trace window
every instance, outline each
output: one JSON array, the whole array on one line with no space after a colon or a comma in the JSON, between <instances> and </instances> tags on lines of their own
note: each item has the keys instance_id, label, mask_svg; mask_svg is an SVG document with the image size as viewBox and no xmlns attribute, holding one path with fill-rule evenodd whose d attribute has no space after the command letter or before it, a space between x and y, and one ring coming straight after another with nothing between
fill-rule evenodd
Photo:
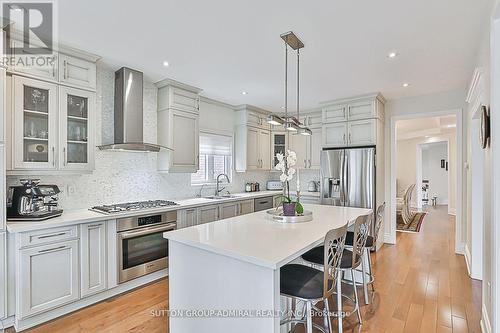
<instances>
[{"instance_id":1,"label":"window","mask_svg":"<svg viewBox=\"0 0 500 333\"><path fill-rule=\"evenodd\" d=\"M232 137L230 136L204 132L200 132L200 147L199 170L191 175L191 183L195 185L200 184L215 183L218 175L225 172L231 179L232 161Z\"/></svg>"}]
</instances>

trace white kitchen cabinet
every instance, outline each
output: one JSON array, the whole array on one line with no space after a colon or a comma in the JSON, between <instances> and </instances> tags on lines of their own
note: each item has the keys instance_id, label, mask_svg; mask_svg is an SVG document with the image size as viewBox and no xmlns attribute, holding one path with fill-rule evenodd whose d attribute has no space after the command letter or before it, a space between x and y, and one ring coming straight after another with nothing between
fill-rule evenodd
<instances>
[{"instance_id":1,"label":"white kitchen cabinet","mask_svg":"<svg viewBox=\"0 0 500 333\"><path fill-rule=\"evenodd\" d=\"M191 113L171 108L158 112L158 144L164 146L172 148L174 151L162 150L158 153L158 171L193 173L197 171L199 167L199 117L198 113Z\"/></svg>"},{"instance_id":2,"label":"white kitchen cabinet","mask_svg":"<svg viewBox=\"0 0 500 333\"><path fill-rule=\"evenodd\" d=\"M349 146L355 146L372 145L376 144L376 133L377 119L369 119L365 120L354 121L348 122L348 142Z\"/></svg>"},{"instance_id":3,"label":"white kitchen cabinet","mask_svg":"<svg viewBox=\"0 0 500 333\"><path fill-rule=\"evenodd\" d=\"M326 107L322 109L322 119L323 123L339 122L348 120L347 115L347 105L343 104L339 104L341 105L334 105Z\"/></svg>"},{"instance_id":4,"label":"white kitchen cabinet","mask_svg":"<svg viewBox=\"0 0 500 333\"><path fill-rule=\"evenodd\" d=\"M78 86L95 90L96 88L96 66L95 62L88 61L67 55L63 54L59 54L59 82L66 84Z\"/></svg>"},{"instance_id":5,"label":"white kitchen cabinet","mask_svg":"<svg viewBox=\"0 0 500 333\"><path fill-rule=\"evenodd\" d=\"M348 120L354 120L374 118L377 116L373 98L369 100L364 100L362 101L349 103L347 107L347 116Z\"/></svg>"},{"instance_id":6,"label":"white kitchen cabinet","mask_svg":"<svg viewBox=\"0 0 500 333\"><path fill-rule=\"evenodd\" d=\"M308 145L310 142L308 136L297 134L290 134L289 138L290 142L290 149L296 153L297 159L296 168L301 169L308 168Z\"/></svg>"},{"instance_id":7,"label":"white kitchen cabinet","mask_svg":"<svg viewBox=\"0 0 500 333\"><path fill-rule=\"evenodd\" d=\"M236 109L235 116L235 124L240 125L244 125L261 128L261 129L270 130L271 126L267 122L268 112L264 110L248 105L243 105Z\"/></svg>"},{"instance_id":8,"label":"white kitchen cabinet","mask_svg":"<svg viewBox=\"0 0 500 333\"><path fill-rule=\"evenodd\" d=\"M57 166L56 158L58 142L58 132L57 85L37 80L30 79L14 75L13 80L13 141L11 145L13 153L13 160L14 168L26 170L54 170Z\"/></svg>"},{"instance_id":9,"label":"white kitchen cabinet","mask_svg":"<svg viewBox=\"0 0 500 333\"><path fill-rule=\"evenodd\" d=\"M193 208L189 209L185 209L178 212L178 217L177 228L180 229L197 225L198 223L198 209L196 208Z\"/></svg>"},{"instance_id":10,"label":"white kitchen cabinet","mask_svg":"<svg viewBox=\"0 0 500 333\"><path fill-rule=\"evenodd\" d=\"M308 156L309 162L309 169L320 169L321 165L321 159L320 161L321 156L322 146L322 127L318 128L311 128L312 134L309 138L310 142L309 147L309 152Z\"/></svg>"},{"instance_id":11,"label":"white kitchen cabinet","mask_svg":"<svg viewBox=\"0 0 500 333\"><path fill-rule=\"evenodd\" d=\"M239 208L239 215L243 215L251 213L255 212L254 211L254 199L249 199L251 200L246 200L238 202Z\"/></svg>"},{"instance_id":12,"label":"white kitchen cabinet","mask_svg":"<svg viewBox=\"0 0 500 333\"><path fill-rule=\"evenodd\" d=\"M323 121L321 112L316 112L314 113L306 114L304 121L303 120L304 125L312 129L313 128L317 128L322 126Z\"/></svg>"},{"instance_id":13,"label":"white kitchen cabinet","mask_svg":"<svg viewBox=\"0 0 500 333\"><path fill-rule=\"evenodd\" d=\"M6 189L6 172L5 157L6 157L4 144L0 144L0 183L1 189ZM0 233L6 229L6 205L1 203L0 208ZM2 190L0 193L0 199L2 203L6 203L6 191Z\"/></svg>"},{"instance_id":14,"label":"white kitchen cabinet","mask_svg":"<svg viewBox=\"0 0 500 333\"><path fill-rule=\"evenodd\" d=\"M169 147L174 151L162 150L158 153L158 170L167 172L194 173L198 170L199 166L199 95L200 89L179 83L175 81L167 79L157 83L158 90L157 139L157 143L162 146Z\"/></svg>"},{"instance_id":15,"label":"white kitchen cabinet","mask_svg":"<svg viewBox=\"0 0 500 333\"><path fill-rule=\"evenodd\" d=\"M84 90L60 86L59 89L59 126L60 131L59 154L59 166L60 170L92 170L94 167L94 154L95 150L94 145L95 129L95 93Z\"/></svg>"},{"instance_id":16,"label":"white kitchen cabinet","mask_svg":"<svg viewBox=\"0 0 500 333\"><path fill-rule=\"evenodd\" d=\"M347 145L347 122L343 122L341 123L337 123L327 124L323 126L322 134L323 140L323 147L339 147Z\"/></svg>"},{"instance_id":17,"label":"white kitchen cabinet","mask_svg":"<svg viewBox=\"0 0 500 333\"><path fill-rule=\"evenodd\" d=\"M260 165L260 169L263 170L270 170L271 168L271 145L270 147L271 138L270 131L268 130L260 130L259 135L259 147Z\"/></svg>"},{"instance_id":18,"label":"white kitchen cabinet","mask_svg":"<svg viewBox=\"0 0 500 333\"><path fill-rule=\"evenodd\" d=\"M106 222L94 222L96 223L81 224L81 237L80 241L81 261L81 268L80 272L81 276L81 297L89 296L100 292L106 290L107 283L106 264L107 255L106 248Z\"/></svg>"},{"instance_id":19,"label":"white kitchen cabinet","mask_svg":"<svg viewBox=\"0 0 500 333\"><path fill-rule=\"evenodd\" d=\"M7 314L7 268L6 270L7 260L6 233L1 231L0 232L0 319L6 318Z\"/></svg>"},{"instance_id":20,"label":"white kitchen cabinet","mask_svg":"<svg viewBox=\"0 0 500 333\"><path fill-rule=\"evenodd\" d=\"M14 66L9 67L9 71L19 73L50 80L53 81L57 81L58 65L57 54L52 58L41 66L28 66L20 64L19 66L15 66L16 62L13 62ZM29 48L22 47L23 45L23 41L12 39L8 41L12 47L18 47L16 52L20 52L19 56L20 55L30 57L35 57L39 56L39 52L29 50ZM30 43L34 43L31 40Z\"/></svg>"},{"instance_id":21,"label":"white kitchen cabinet","mask_svg":"<svg viewBox=\"0 0 500 333\"><path fill-rule=\"evenodd\" d=\"M288 146L288 136L286 132L278 131L271 131L271 168L274 169L278 162L276 155L279 153L284 155Z\"/></svg>"},{"instance_id":22,"label":"white kitchen cabinet","mask_svg":"<svg viewBox=\"0 0 500 333\"><path fill-rule=\"evenodd\" d=\"M241 125L236 127L235 140L235 170L238 172L243 172L249 170L271 170L271 134L269 130L259 128L245 125Z\"/></svg>"},{"instance_id":23,"label":"white kitchen cabinet","mask_svg":"<svg viewBox=\"0 0 500 333\"><path fill-rule=\"evenodd\" d=\"M80 296L79 271L79 258L78 239L68 241L44 245L20 250L17 266L17 271L18 283L16 299L16 316L20 319L52 309L74 301L78 300Z\"/></svg>"},{"instance_id":24,"label":"white kitchen cabinet","mask_svg":"<svg viewBox=\"0 0 500 333\"><path fill-rule=\"evenodd\" d=\"M221 204L219 206L219 219L224 219L234 217L239 215L239 208L240 206L238 202L231 202L227 203Z\"/></svg>"},{"instance_id":25,"label":"white kitchen cabinet","mask_svg":"<svg viewBox=\"0 0 500 333\"><path fill-rule=\"evenodd\" d=\"M198 213L197 211L198 219L198 224L202 224L217 221L219 218L219 205L210 205L208 206L203 206L198 208Z\"/></svg>"}]
</instances>

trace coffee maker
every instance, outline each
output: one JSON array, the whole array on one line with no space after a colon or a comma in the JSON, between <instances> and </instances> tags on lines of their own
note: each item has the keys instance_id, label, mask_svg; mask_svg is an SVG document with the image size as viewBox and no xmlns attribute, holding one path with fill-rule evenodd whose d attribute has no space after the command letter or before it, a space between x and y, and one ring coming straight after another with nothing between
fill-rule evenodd
<instances>
[{"instance_id":1,"label":"coffee maker","mask_svg":"<svg viewBox=\"0 0 500 333\"><path fill-rule=\"evenodd\" d=\"M39 221L62 215L63 210L58 208L58 194L60 191L57 185L40 185L40 179L20 179L21 186L13 186L9 188L7 202L7 220L16 221Z\"/></svg>"}]
</instances>

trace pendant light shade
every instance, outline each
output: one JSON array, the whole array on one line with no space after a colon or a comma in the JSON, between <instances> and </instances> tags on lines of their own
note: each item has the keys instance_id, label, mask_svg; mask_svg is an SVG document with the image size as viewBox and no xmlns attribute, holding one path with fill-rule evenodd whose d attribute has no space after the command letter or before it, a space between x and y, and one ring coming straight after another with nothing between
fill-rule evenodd
<instances>
[{"instance_id":1,"label":"pendant light shade","mask_svg":"<svg viewBox=\"0 0 500 333\"><path fill-rule=\"evenodd\" d=\"M312 135L312 131L308 128L306 127L302 127L298 129L297 134L302 134L300 135L308 136Z\"/></svg>"},{"instance_id":2,"label":"pendant light shade","mask_svg":"<svg viewBox=\"0 0 500 333\"><path fill-rule=\"evenodd\" d=\"M276 115L272 114L270 114L267 118L267 123L273 125L283 125L285 121L280 117Z\"/></svg>"}]
</instances>

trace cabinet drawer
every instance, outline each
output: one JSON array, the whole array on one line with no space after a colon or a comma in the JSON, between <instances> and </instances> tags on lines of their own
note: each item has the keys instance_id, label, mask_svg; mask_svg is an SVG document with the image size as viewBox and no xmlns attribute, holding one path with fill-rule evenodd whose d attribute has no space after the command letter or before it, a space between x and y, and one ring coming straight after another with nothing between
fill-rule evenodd
<instances>
[{"instance_id":1,"label":"cabinet drawer","mask_svg":"<svg viewBox=\"0 0 500 333\"><path fill-rule=\"evenodd\" d=\"M347 115L346 111L347 109L347 105L333 105L335 106L331 106L324 108L323 107L322 113L323 123L339 122L346 121L347 119Z\"/></svg>"},{"instance_id":2,"label":"cabinet drawer","mask_svg":"<svg viewBox=\"0 0 500 333\"><path fill-rule=\"evenodd\" d=\"M96 64L88 61L72 57L66 55L60 54L59 57L59 82L64 83L95 89L96 87Z\"/></svg>"},{"instance_id":3,"label":"cabinet drawer","mask_svg":"<svg viewBox=\"0 0 500 333\"><path fill-rule=\"evenodd\" d=\"M347 108L347 116L349 120L356 120L372 118L376 117L375 106L373 101L364 101L362 102L350 103Z\"/></svg>"},{"instance_id":4,"label":"cabinet drawer","mask_svg":"<svg viewBox=\"0 0 500 333\"><path fill-rule=\"evenodd\" d=\"M78 237L78 228L77 224L72 226L55 228L33 231L20 234L20 246L25 247L46 244L76 238Z\"/></svg>"}]
</instances>

